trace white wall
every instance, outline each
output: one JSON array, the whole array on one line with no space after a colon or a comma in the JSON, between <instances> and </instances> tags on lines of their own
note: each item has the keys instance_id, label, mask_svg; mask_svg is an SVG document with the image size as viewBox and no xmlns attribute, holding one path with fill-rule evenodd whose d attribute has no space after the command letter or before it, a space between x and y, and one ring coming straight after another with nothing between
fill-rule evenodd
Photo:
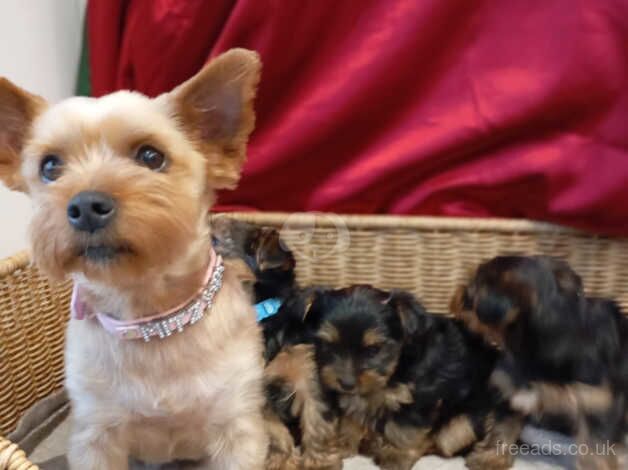
<instances>
[{"instance_id":1,"label":"white wall","mask_svg":"<svg viewBox=\"0 0 628 470\"><path fill-rule=\"evenodd\" d=\"M40 95L53 102L72 95L75 89L82 38L83 18L86 0L0 0L0 76L5 76L27 90ZM28 200L25 195L9 191L0 184L0 259L27 247L26 228L31 212Z\"/></svg>"}]
</instances>

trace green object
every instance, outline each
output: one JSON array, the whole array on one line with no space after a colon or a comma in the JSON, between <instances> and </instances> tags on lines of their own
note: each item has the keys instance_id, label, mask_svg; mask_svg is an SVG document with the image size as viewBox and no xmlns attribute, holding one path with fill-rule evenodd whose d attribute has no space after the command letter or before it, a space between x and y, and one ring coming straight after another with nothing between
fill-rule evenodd
<instances>
[{"instance_id":1,"label":"green object","mask_svg":"<svg viewBox=\"0 0 628 470\"><path fill-rule=\"evenodd\" d=\"M89 54L88 27L86 14L83 23L83 39L78 74L76 88L76 94L80 96L91 96L91 86L89 64Z\"/></svg>"}]
</instances>

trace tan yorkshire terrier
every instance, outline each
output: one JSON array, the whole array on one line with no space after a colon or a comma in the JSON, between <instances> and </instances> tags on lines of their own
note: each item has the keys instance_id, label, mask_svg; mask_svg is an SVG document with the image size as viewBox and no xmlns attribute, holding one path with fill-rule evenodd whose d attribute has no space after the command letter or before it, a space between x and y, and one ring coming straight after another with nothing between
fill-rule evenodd
<instances>
[{"instance_id":1,"label":"tan yorkshire terrier","mask_svg":"<svg viewBox=\"0 0 628 470\"><path fill-rule=\"evenodd\" d=\"M258 55L250 51L236 48L214 59L195 76L170 92L152 99L135 92L121 91L98 99L78 97L53 105L0 78L0 179L10 188L25 192L32 198L34 213L30 229L33 261L52 279L72 278L74 282L72 317L67 328L66 361L66 384L72 403L72 430L68 457L72 469L126 470L130 457L149 463L183 461L192 468L256 470L263 468L268 442L262 415L264 399L262 387L263 353L261 334L249 299L235 273L212 249L207 215L217 189L235 187L246 155L246 142L254 126L253 103L261 67Z\"/></svg>"}]
</instances>

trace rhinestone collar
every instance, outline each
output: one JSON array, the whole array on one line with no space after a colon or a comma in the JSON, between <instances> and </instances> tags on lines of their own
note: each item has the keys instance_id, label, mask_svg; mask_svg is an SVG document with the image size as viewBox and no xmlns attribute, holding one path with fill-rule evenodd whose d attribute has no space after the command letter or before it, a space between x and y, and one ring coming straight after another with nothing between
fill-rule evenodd
<instances>
[{"instance_id":1,"label":"rhinestone collar","mask_svg":"<svg viewBox=\"0 0 628 470\"><path fill-rule=\"evenodd\" d=\"M105 330L121 339L142 339L146 342L150 341L153 336L163 339L175 332L182 332L186 326L192 325L201 319L208 310L212 307L215 295L221 289L224 268L221 256L211 249L210 262L202 288L191 298L170 310L147 317L128 321L119 320L106 313L94 312L88 304L81 299L80 286L75 283L72 295L71 308L73 318L79 320L96 317Z\"/></svg>"}]
</instances>

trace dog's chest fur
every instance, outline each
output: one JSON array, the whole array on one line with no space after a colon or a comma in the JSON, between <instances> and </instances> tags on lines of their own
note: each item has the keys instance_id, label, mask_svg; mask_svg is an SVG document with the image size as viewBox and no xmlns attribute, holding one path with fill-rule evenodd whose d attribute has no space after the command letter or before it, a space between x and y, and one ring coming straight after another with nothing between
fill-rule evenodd
<instances>
[{"instance_id":1,"label":"dog's chest fur","mask_svg":"<svg viewBox=\"0 0 628 470\"><path fill-rule=\"evenodd\" d=\"M199 458L207 454L208 436L220 436L221 427L240 416L262 406L262 352L261 335L250 303L237 282L225 273L225 281L212 309L200 322L169 338L145 343L140 340L124 341L112 337L93 321L71 321L68 330L68 343L66 351L67 387L74 407L73 412L97 426L116 427L127 436L133 456L150 461L166 461L178 458Z\"/></svg>"},{"instance_id":2,"label":"dog's chest fur","mask_svg":"<svg viewBox=\"0 0 628 470\"><path fill-rule=\"evenodd\" d=\"M349 417L363 425L367 425L380 417L385 413L398 411L402 405L412 403L412 396L410 388L404 384L396 384L378 390L365 396L359 395L341 395L338 400L338 403L343 415Z\"/></svg>"}]
</instances>

